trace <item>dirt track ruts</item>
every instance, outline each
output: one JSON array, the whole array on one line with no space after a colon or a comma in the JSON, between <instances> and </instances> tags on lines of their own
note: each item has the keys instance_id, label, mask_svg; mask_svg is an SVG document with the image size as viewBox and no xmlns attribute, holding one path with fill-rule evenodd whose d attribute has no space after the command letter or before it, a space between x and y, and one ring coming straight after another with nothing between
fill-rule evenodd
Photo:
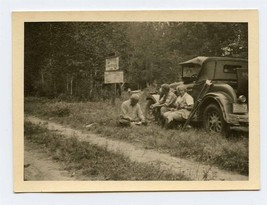
<instances>
[{"instance_id":1,"label":"dirt track ruts","mask_svg":"<svg viewBox=\"0 0 267 205\"><path fill-rule=\"evenodd\" d=\"M246 176L235 173L222 170L214 166L207 165L197 162L180 158L174 157L168 154L158 152L154 150L148 150L129 143L117 140L110 139L88 132L84 132L67 127L61 125L56 123L40 119L36 117L28 116L24 118L31 123L46 126L49 130L53 131L57 131L66 137L76 137L80 141L86 141L90 143L106 149L111 152L124 155L130 159L130 160L149 165L150 164L155 164L159 166L159 168L168 172L175 173L179 174L180 173L192 180L214 180L239 181L248 180L248 176Z\"/></svg>"},{"instance_id":2,"label":"dirt track ruts","mask_svg":"<svg viewBox=\"0 0 267 205\"><path fill-rule=\"evenodd\" d=\"M43 151L40 149L38 149L30 143L26 142L24 145L24 180L29 181L51 181L55 180L60 181L70 181L75 180L71 177L70 177L68 172L62 168L59 163L57 163Z\"/></svg>"}]
</instances>

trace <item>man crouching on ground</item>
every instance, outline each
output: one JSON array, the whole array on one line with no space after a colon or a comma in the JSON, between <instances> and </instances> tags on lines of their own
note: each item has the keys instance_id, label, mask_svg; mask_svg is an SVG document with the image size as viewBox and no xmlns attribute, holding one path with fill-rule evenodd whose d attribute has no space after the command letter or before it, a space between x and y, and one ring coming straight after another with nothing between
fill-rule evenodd
<instances>
[{"instance_id":1,"label":"man crouching on ground","mask_svg":"<svg viewBox=\"0 0 267 205\"><path fill-rule=\"evenodd\" d=\"M138 102L139 100L139 95L135 94L132 94L129 100L123 102L121 106L121 113L118 125L124 127L130 126L134 124L139 125L139 124L143 124L145 125L147 124L144 117L143 113L140 106Z\"/></svg>"}]
</instances>

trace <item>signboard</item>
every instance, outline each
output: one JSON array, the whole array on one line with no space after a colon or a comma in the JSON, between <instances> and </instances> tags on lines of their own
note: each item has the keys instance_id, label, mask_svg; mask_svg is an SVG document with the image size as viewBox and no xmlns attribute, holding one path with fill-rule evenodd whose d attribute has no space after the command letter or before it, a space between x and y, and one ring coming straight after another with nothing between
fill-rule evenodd
<instances>
[{"instance_id":1,"label":"signboard","mask_svg":"<svg viewBox=\"0 0 267 205\"><path fill-rule=\"evenodd\" d=\"M104 75L104 83L107 84L118 83L122 83L124 82L124 78L123 71L107 71L109 72L105 72Z\"/></svg>"},{"instance_id":2,"label":"signboard","mask_svg":"<svg viewBox=\"0 0 267 205\"><path fill-rule=\"evenodd\" d=\"M106 59L106 71L114 71L119 70L119 57L113 57L115 58L110 58Z\"/></svg>"}]
</instances>

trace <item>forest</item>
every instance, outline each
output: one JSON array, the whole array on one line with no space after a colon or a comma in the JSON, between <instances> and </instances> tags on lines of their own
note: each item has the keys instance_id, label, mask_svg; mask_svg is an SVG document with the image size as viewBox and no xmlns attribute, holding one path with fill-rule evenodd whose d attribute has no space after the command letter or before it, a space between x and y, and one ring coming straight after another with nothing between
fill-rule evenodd
<instances>
[{"instance_id":1,"label":"forest","mask_svg":"<svg viewBox=\"0 0 267 205\"><path fill-rule=\"evenodd\" d=\"M212 22L27 22L24 26L24 96L31 96L55 98L60 97L70 97L78 100L93 101L103 100L109 97L111 93L111 86L104 83L105 59L111 56L119 56L119 69L124 71L125 85L132 89L143 89L148 86L153 82L157 82L159 84L176 82L180 80L181 74L179 63L196 56L226 56L248 58L248 24L236 22L232 23Z\"/></svg>"}]
</instances>

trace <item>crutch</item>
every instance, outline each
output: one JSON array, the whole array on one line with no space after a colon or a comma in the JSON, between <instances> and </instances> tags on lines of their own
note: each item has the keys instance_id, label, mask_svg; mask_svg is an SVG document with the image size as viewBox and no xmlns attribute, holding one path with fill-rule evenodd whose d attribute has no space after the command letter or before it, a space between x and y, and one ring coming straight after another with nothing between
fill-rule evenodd
<instances>
[{"instance_id":1,"label":"crutch","mask_svg":"<svg viewBox=\"0 0 267 205\"><path fill-rule=\"evenodd\" d=\"M212 84L210 80L206 80L205 85L204 83L203 87L200 92L195 103L194 104L194 105L188 117L188 118L184 124L182 128L183 131L190 122L194 116L201 103L203 98L206 94L210 88Z\"/></svg>"}]
</instances>

